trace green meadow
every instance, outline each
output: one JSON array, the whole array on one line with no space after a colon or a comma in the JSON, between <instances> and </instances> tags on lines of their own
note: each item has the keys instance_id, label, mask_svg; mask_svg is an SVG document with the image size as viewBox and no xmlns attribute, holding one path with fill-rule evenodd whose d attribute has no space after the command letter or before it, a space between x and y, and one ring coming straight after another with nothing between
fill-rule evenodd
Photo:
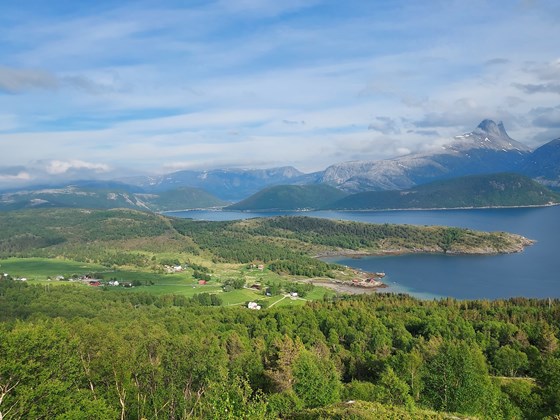
<instances>
[{"instance_id":1,"label":"green meadow","mask_svg":"<svg viewBox=\"0 0 560 420\"><path fill-rule=\"evenodd\" d=\"M223 291L220 279L240 276L244 278L248 285L258 282L281 279L280 276L267 270L261 271L252 269L227 267L219 269L213 275L216 279L201 285L192 275L192 270L169 274L156 272L118 269L114 270L98 264L85 263L62 259L36 258L9 258L0 260L0 272L7 273L14 278L20 278L25 277L30 283L45 283L60 285L75 284L67 281L59 281L55 280L57 276L63 276L67 279L74 275L96 274L98 278L106 281L114 279L120 282L141 282L140 286L130 288L106 286L117 292L142 292L157 295L179 295L190 297L200 293L218 294L225 306L241 305L248 301L259 301L280 306L291 305L301 305L310 300L321 300L325 294L333 294L326 288L316 287L303 299L282 298L284 296L265 296L263 291L254 290L249 288L238 289L227 292ZM83 287L92 287L84 283Z\"/></svg>"},{"instance_id":2,"label":"green meadow","mask_svg":"<svg viewBox=\"0 0 560 420\"><path fill-rule=\"evenodd\" d=\"M55 278L60 275L65 277L69 277L74 274L81 275L93 272L112 272L108 268L98 264L85 263L60 259L38 258L9 258L0 260L0 271L9 274L13 277L25 277L31 280L47 280L48 277Z\"/></svg>"}]
</instances>

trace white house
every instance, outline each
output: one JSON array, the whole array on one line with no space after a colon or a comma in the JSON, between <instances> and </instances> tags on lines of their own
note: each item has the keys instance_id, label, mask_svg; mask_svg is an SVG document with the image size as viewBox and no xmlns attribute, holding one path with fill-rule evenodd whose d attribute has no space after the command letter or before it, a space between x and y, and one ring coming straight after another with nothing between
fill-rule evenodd
<instances>
[{"instance_id":1,"label":"white house","mask_svg":"<svg viewBox=\"0 0 560 420\"><path fill-rule=\"evenodd\" d=\"M260 310L261 308L262 307L255 302L249 302L247 306L249 308L247 309L256 310Z\"/></svg>"}]
</instances>

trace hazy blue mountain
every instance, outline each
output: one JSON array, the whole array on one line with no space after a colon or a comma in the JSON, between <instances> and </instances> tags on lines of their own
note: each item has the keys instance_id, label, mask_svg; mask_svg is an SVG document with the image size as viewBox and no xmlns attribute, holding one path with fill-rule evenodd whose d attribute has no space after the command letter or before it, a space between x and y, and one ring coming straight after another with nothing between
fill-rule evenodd
<instances>
[{"instance_id":1,"label":"hazy blue mountain","mask_svg":"<svg viewBox=\"0 0 560 420\"><path fill-rule=\"evenodd\" d=\"M103 209L116 208L128 208L155 211L175 210L223 206L225 202L200 189L188 188L180 188L155 194L139 192L130 192L125 189L112 189L85 187L71 185L66 187L19 191L0 194L0 211L13 210L28 208L58 207Z\"/></svg>"},{"instance_id":2,"label":"hazy blue mountain","mask_svg":"<svg viewBox=\"0 0 560 420\"><path fill-rule=\"evenodd\" d=\"M16 187L0 189L0 194L5 193L14 193L24 191L29 192L34 191L58 189L64 189L70 186L82 189L121 191L123 192L136 193L144 192L143 188L137 185L129 184L119 181L111 180L80 179L64 182L48 183L36 184L23 187Z\"/></svg>"},{"instance_id":3,"label":"hazy blue mountain","mask_svg":"<svg viewBox=\"0 0 560 420\"><path fill-rule=\"evenodd\" d=\"M226 207L226 209L235 210L252 210L256 211L273 210L284 210L315 209L325 207L347 195L347 194L333 187L325 185L284 185L270 187L263 190L238 203Z\"/></svg>"},{"instance_id":4,"label":"hazy blue mountain","mask_svg":"<svg viewBox=\"0 0 560 420\"><path fill-rule=\"evenodd\" d=\"M371 190L386 190L403 189L440 179L446 179L466 175L512 171L520 165L530 153L530 148L510 138L502 123L497 124L490 120L483 120L473 132L457 136L449 143L436 150L379 161L347 162L330 166L321 178L320 182L335 186L347 191L356 192Z\"/></svg>"},{"instance_id":5,"label":"hazy blue mountain","mask_svg":"<svg viewBox=\"0 0 560 420\"><path fill-rule=\"evenodd\" d=\"M121 181L139 186L149 192L158 192L183 187L200 188L224 200L234 201L242 199L268 186L290 183L305 174L292 167L282 167L267 169L218 169L206 171L193 171L187 170L154 177L142 177L126 178Z\"/></svg>"},{"instance_id":6,"label":"hazy blue mountain","mask_svg":"<svg viewBox=\"0 0 560 420\"><path fill-rule=\"evenodd\" d=\"M526 159L521 168L521 172L536 179L545 185L552 187L560 187L560 138L558 138L549 142L534 150Z\"/></svg>"},{"instance_id":7,"label":"hazy blue mountain","mask_svg":"<svg viewBox=\"0 0 560 420\"><path fill-rule=\"evenodd\" d=\"M406 190L390 191L377 191L363 192L350 195L325 207L329 209L362 210L450 208L469 207L499 207L545 205L560 202L560 195L555 193L533 180L523 175L508 173L485 175L474 175L439 181L414 187Z\"/></svg>"}]
</instances>

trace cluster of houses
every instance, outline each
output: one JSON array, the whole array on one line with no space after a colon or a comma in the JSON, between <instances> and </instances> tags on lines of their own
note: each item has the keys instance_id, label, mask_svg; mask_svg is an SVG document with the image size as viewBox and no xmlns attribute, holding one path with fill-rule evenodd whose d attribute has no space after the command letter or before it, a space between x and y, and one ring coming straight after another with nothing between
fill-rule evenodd
<instances>
[{"instance_id":1,"label":"cluster of houses","mask_svg":"<svg viewBox=\"0 0 560 420\"><path fill-rule=\"evenodd\" d=\"M11 276L7 273L3 273L2 276L3 279L10 279L18 281L22 281L24 282L28 280L26 277L13 277Z\"/></svg>"},{"instance_id":2,"label":"cluster of houses","mask_svg":"<svg viewBox=\"0 0 560 420\"><path fill-rule=\"evenodd\" d=\"M112 280L105 282L102 281L97 279L84 279L82 281L93 287L105 286L118 287L116 286L127 287L133 287L133 286L132 282L120 282L116 280Z\"/></svg>"},{"instance_id":3,"label":"cluster of houses","mask_svg":"<svg viewBox=\"0 0 560 420\"><path fill-rule=\"evenodd\" d=\"M116 281L102 282L98 280L93 280L88 282L89 285L94 287L105 286L114 286L112 287L118 286L130 288L128 287L134 287L132 283L133 282L120 282Z\"/></svg>"},{"instance_id":4,"label":"cluster of houses","mask_svg":"<svg viewBox=\"0 0 560 420\"><path fill-rule=\"evenodd\" d=\"M170 274L175 273L181 272L187 267L183 267L182 265L164 265L163 267L166 273Z\"/></svg>"},{"instance_id":5,"label":"cluster of houses","mask_svg":"<svg viewBox=\"0 0 560 420\"><path fill-rule=\"evenodd\" d=\"M363 279L357 278L353 279L350 285L358 287L370 288L374 288L383 287L386 285L377 278L375 277L368 277L370 278ZM342 283L349 284L346 282L340 282Z\"/></svg>"},{"instance_id":6,"label":"cluster of houses","mask_svg":"<svg viewBox=\"0 0 560 420\"><path fill-rule=\"evenodd\" d=\"M27 278L25 277L18 277L14 278L12 277L7 273L3 273L2 278L7 279L12 279L18 281L27 281Z\"/></svg>"},{"instance_id":7,"label":"cluster of houses","mask_svg":"<svg viewBox=\"0 0 560 420\"><path fill-rule=\"evenodd\" d=\"M114 287L118 286L125 287L133 287L132 282L120 282L117 280L113 280L105 281L98 279L88 275L84 275L76 278L69 278L68 281L73 282L79 282L93 287L108 286ZM55 279L59 281L64 281L66 277L59 275Z\"/></svg>"},{"instance_id":8,"label":"cluster of houses","mask_svg":"<svg viewBox=\"0 0 560 420\"><path fill-rule=\"evenodd\" d=\"M250 288L257 291L262 291L262 285L257 283L256 283L252 285L251 284ZM271 296L272 296L270 289L270 288L267 287L264 292L265 295L270 297Z\"/></svg>"},{"instance_id":9,"label":"cluster of houses","mask_svg":"<svg viewBox=\"0 0 560 420\"><path fill-rule=\"evenodd\" d=\"M88 275L84 275L79 277L71 277L67 279L61 275L57 275L54 279L58 281L63 281L67 280L71 282L78 282L86 284L90 286L96 287L103 286L110 286L133 287L133 282L120 282L116 280L104 281L92 277ZM17 277L13 278L7 273L2 273L2 278L7 279L11 279L24 282L28 280L26 277ZM51 280L51 277L48 277L48 280Z\"/></svg>"}]
</instances>

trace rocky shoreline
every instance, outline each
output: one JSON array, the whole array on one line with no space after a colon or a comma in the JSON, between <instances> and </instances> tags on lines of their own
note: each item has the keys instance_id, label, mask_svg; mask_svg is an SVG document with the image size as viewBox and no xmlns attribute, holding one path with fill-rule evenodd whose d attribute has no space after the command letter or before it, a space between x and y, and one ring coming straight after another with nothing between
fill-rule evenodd
<instances>
[{"instance_id":1,"label":"rocky shoreline","mask_svg":"<svg viewBox=\"0 0 560 420\"><path fill-rule=\"evenodd\" d=\"M498 249L488 246L451 249L445 252L440 248L398 248L379 250L357 250L343 249L325 250L313 256L319 259L342 257L357 259L370 256L383 256L427 253L432 254L465 255L492 255L522 252L528 246L533 245L536 241L524 237L520 235L514 234L504 233L507 237L508 241L507 246L503 246ZM354 279L350 280L310 279L310 283L329 288L339 293L359 294L374 293L381 289L389 287L380 280L384 277L384 273L368 273L360 270L352 269L355 275Z\"/></svg>"},{"instance_id":2,"label":"rocky shoreline","mask_svg":"<svg viewBox=\"0 0 560 420\"><path fill-rule=\"evenodd\" d=\"M320 259L338 257L359 258L371 256L383 256L413 254L420 254L424 253L429 254L467 255L489 255L506 254L523 252L525 248L536 243L536 241L519 235L508 233L509 243L505 246L498 249L489 246L471 247L467 248L463 247L452 249L446 251L440 248L423 247L421 248L394 248L378 250L353 250L349 249L327 250L315 254L314 257Z\"/></svg>"}]
</instances>

